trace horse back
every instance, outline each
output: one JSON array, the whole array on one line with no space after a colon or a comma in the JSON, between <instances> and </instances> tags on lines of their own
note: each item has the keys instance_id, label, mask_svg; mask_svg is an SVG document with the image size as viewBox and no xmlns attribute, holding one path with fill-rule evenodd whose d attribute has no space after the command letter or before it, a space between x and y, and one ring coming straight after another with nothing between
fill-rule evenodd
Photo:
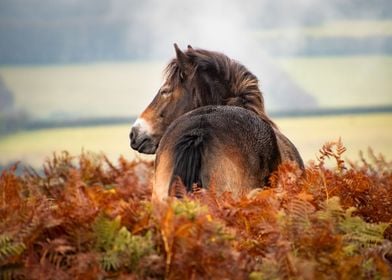
<instances>
[{"instance_id":1,"label":"horse back","mask_svg":"<svg viewBox=\"0 0 392 280\"><path fill-rule=\"evenodd\" d=\"M194 184L207 189L213 182L218 193L228 191L237 194L248 191L253 188L261 187L267 184L269 176L277 167L281 160L274 131L270 125L262 120L254 113L238 107L224 106L208 106L189 112L172 123L161 140L157 153L154 191L161 194L169 193L174 182L179 179L190 193Z\"/></svg>"}]
</instances>

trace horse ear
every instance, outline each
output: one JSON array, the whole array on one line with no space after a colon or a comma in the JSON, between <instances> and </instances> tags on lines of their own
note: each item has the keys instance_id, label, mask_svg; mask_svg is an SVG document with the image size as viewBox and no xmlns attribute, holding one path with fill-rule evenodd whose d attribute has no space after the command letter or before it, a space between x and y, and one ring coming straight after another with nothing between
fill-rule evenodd
<instances>
[{"instance_id":1,"label":"horse ear","mask_svg":"<svg viewBox=\"0 0 392 280\"><path fill-rule=\"evenodd\" d=\"M188 67L187 66L189 59L186 54L181 51L176 43L174 43L174 47L176 52L177 62L180 68L182 77L187 74Z\"/></svg>"}]
</instances>

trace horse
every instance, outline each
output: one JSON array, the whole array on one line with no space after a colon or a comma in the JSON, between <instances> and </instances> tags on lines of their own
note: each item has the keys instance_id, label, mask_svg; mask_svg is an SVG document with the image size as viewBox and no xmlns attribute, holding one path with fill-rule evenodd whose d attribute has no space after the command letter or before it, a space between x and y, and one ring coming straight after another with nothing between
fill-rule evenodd
<instances>
[{"instance_id":1,"label":"horse","mask_svg":"<svg viewBox=\"0 0 392 280\"><path fill-rule=\"evenodd\" d=\"M241 189L246 190L253 187L260 187L262 182L266 183L270 175L282 161L290 160L296 162L300 168L304 168L302 159L293 143L281 133L276 125L265 112L263 97L258 84L258 79L245 66L221 53L200 49L195 49L190 46L184 52L174 43L176 55L167 66L164 72L165 80L152 101L133 124L130 135L130 143L132 148L142 153L151 154L156 153L153 193L159 199L166 198L176 177L182 180L187 191L191 191L192 184L198 184L207 189L213 178L222 191L229 190L238 194ZM265 134L257 133L256 128ZM228 118L219 117L220 114ZM217 166L213 165L215 159Z\"/></svg>"},{"instance_id":2,"label":"horse","mask_svg":"<svg viewBox=\"0 0 392 280\"><path fill-rule=\"evenodd\" d=\"M242 108L233 106L215 106L209 105L193 110L181 116L170 125L164 134L158 147L155 165L155 178L153 186L154 197L162 199L172 194L178 197L183 197L182 189L178 190L174 188L177 179L185 187L185 191L189 193L193 191L194 186L203 188L207 188L214 184L216 193L230 192L236 197L247 193L253 188L267 185L269 176L281 162L275 135L271 126L262 120L254 113Z\"/></svg>"}]
</instances>

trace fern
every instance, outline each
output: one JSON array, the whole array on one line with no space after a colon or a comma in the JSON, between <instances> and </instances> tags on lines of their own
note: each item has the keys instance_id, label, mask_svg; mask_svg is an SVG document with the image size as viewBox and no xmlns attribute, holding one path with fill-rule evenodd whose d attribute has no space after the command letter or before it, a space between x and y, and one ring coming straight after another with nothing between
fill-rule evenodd
<instances>
[{"instance_id":1,"label":"fern","mask_svg":"<svg viewBox=\"0 0 392 280\"><path fill-rule=\"evenodd\" d=\"M315 211L313 205L308 202L298 199L294 199L289 206L289 210L291 221L291 225L295 227L299 230L307 230L311 226L311 222L309 216L311 214Z\"/></svg>"},{"instance_id":2,"label":"fern","mask_svg":"<svg viewBox=\"0 0 392 280\"><path fill-rule=\"evenodd\" d=\"M280 267L278 263L276 262L274 258L264 258L263 262L258 271L254 271L249 274L249 280L266 280L264 279L277 280L282 279L280 271Z\"/></svg>"},{"instance_id":3,"label":"fern","mask_svg":"<svg viewBox=\"0 0 392 280\"><path fill-rule=\"evenodd\" d=\"M390 225L387 223L381 223L377 224L373 223L366 223L360 216L353 216L353 212L357 210L353 207L344 210L340 202L339 197L333 197L326 201L323 210L317 211L317 217L321 220L333 222L339 232L343 234L343 238L346 243L345 251L349 254L358 253L359 249L382 243L384 239L383 235L385 230Z\"/></svg>"},{"instance_id":4,"label":"fern","mask_svg":"<svg viewBox=\"0 0 392 280\"><path fill-rule=\"evenodd\" d=\"M193 200L185 199L182 201L173 201L173 206L174 214L180 216L184 216L188 219L192 221L199 215L207 212L207 208L201 204L197 201Z\"/></svg>"},{"instance_id":5,"label":"fern","mask_svg":"<svg viewBox=\"0 0 392 280\"><path fill-rule=\"evenodd\" d=\"M104 156L94 156L84 152L79 158L63 153L46 162L43 174L31 170L24 176L16 176L13 169L4 172L0 177L0 279L101 279L105 278L156 279L312 279L391 279L392 233L392 164L380 156L374 156L358 164L350 163L348 170L341 159L345 149L340 141L327 143L322 150L319 164L310 164L302 175L297 166L285 163L271 176L270 187L236 199L229 194L216 194L214 185L207 190L198 190L190 195L185 193L182 200L171 199L159 205L150 202L153 164L142 161L128 161L122 157L116 166ZM337 168L328 168L326 162L330 158Z\"/></svg>"},{"instance_id":6,"label":"fern","mask_svg":"<svg viewBox=\"0 0 392 280\"><path fill-rule=\"evenodd\" d=\"M111 248L116 237L117 232L118 232L121 227L121 218L120 216L116 217L113 221L107 218L102 215L101 215L99 216L98 216L93 226L94 233L96 237L96 243L95 243L97 248L103 251L107 251Z\"/></svg>"},{"instance_id":7,"label":"fern","mask_svg":"<svg viewBox=\"0 0 392 280\"><path fill-rule=\"evenodd\" d=\"M149 230L145 236L141 236L131 235L131 237L125 250L128 250L130 256L129 257L129 263L126 265L132 269L132 270L136 268L142 258L155 252L154 249L154 245L151 232Z\"/></svg>"},{"instance_id":8,"label":"fern","mask_svg":"<svg viewBox=\"0 0 392 280\"><path fill-rule=\"evenodd\" d=\"M343 161L342 156L346 150L346 149L342 142L341 138L340 137L337 141L333 141L325 143L323 146L319 151L320 155L318 158L319 162L319 168L323 168L325 164L325 160L328 158L332 158L335 159L338 173L341 173L346 169L344 159Z\"/></svg>"},{"instance_id":9,"label":"fern","mask_svg":"<svg viewBox=\"0 0 392 280\"><path fill-rule=\"evenodd\" d=\"M133 235L128 231L126 227L121 227L121 223L120 216L113 220L112 220L99 216L94 226L94 230L97 237L96 245L103 253L101 261L103 269L108 271L111 270L117 271L122 266L129 268L131 270L135 270L141 258L154 252L153 247L152 236L149 231L145 236L139 236Z\"/></svg>"},{"instance_id":10,"label":"fern","mask_svg":"<svg viewBox=\"0 0 392 280\"><path fill-rule=\"evenodd\" d=\"M322 206L322 210L317 211L317 217L322 220L329 221L339 221L344 217L345 211L344 211L340 202L340 198L336 196L326 199ZM350 209L346 211L353 211L353 208L350 208Z\"/></svg>"},{"instance_id":11,"label":"fern","mask_svg":"<svg viewBox=\"0 0 392 280\"><path fill-rule=\"evenodd\" d=\"M23 266L19 264L12 264L10 265L0 266L0 279L5 280L25 279L26 279L23 274Z\"/></svg>"},{"instance_id":12,"label":"fern","mask_svg":"<svg viewBox=\"0 0 392 280\"><path fill-rule=\"evenodd\" d=\"M6 261L7 260L14 259L18 257L23 253L26 248L26 247L23 242L15 242L12 238L5 234L1 235L0 236L0 263L2 263Z\"/></svg>"},{"instance_id":13,"label":"fern","mask_svg":"<svg viewBox=\"0 0 392 280\"><path fill-rule=\"evenodd\" d=\"M102 256L101 261L102 268L106 271L117 271L121 266L121 262L122 262L121 258L122 256L117 252L116 252L111 251L106 253Z\"/></svg>"},{"instance_id":14,"label":"fern","mask_svg":"<svg viewBox=\"0 0 392 280\"><path fill-rule=\"evenodd\" d=\"M344 218L337 225L339 229L344 233L344 240L347 244L345 249L348 254L352 254L354 252L358 252L362 249L371 247L377 244L381 244L384 240L383 234L385 230L389 225L386 223L381 223L375 224L367 223L361 218L357 216L352 216L350 211L346 211Z\"/></svg>"}]
</instances>

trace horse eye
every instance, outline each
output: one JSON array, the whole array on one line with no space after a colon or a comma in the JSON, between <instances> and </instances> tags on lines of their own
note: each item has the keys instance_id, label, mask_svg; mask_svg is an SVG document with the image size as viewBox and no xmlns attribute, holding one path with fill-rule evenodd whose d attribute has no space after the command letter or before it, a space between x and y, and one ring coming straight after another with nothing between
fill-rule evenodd
<instances>
[{"instance_id":1,"label":"horse eye","mask_svg":"<svg viewBox=\"0 0 392 280\"><path fill-rule=\"evenodd\" d=\"M161 90L160 93L162 96L169 96L171 93L171 91L167 90Z\"/></svg>"}]
</instances>

